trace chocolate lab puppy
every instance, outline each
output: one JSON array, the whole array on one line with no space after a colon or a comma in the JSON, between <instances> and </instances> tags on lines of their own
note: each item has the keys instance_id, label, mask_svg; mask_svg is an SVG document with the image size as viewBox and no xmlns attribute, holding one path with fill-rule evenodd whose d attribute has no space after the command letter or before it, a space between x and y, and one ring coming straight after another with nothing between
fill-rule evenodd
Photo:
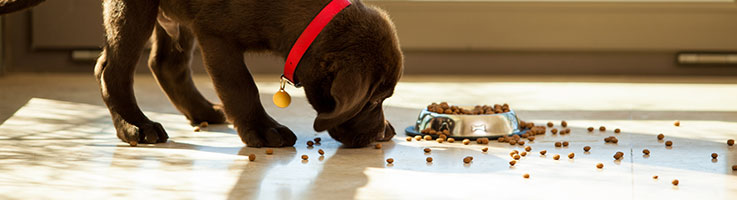
<instances>
[{"instance_id":1,"label":"chocolate lab puppy","mask_svg":"<svg viewBox=\"0 0 737 200\"><path fill-rule=\"evenodd\" d=\"M301 33L314 17L330 0L113 0L103 0L106 36L103 51L94 69L104 101L109 109L119 138L133 145L140 143L160 143L168 140L167 134L160 124L147 118L137 105L132 86L135 65L152 33L153 35L149 66L159 84L174 105L195 125L202 122L217 123L233 122L242 141L252 147L268 146L272 147L291 146L297 141L294 133L268 115L260 102L258 89L243 59L243 52L268 52L285 57ZM360 0L351 0L351 5L339 12L319 34L304 55L294 74L294 79L300 81L309 102L318 113L313 126L316 131L328 131L331 136L349 147L365 146L372 142L389 140L395 133L394 129L384 117L382 101L391 96L403 69L403 57L394 27L387 14L377 8L365 5ZM189 66L196 41L199 45L206 69L212 79L222 105L213 104L202 96L193 83ZM31 6L40 0L0 0L0 5L17 3Z\"/></svg>"}]
</instances>

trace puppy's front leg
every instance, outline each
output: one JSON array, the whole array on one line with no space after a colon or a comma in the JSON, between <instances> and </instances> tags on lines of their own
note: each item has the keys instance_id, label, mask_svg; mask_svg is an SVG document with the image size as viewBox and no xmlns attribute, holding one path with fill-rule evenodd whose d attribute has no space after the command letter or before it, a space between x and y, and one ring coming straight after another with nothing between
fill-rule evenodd
<instances>
[{"instance_id":1,"label":"puppy's front leg","mask_svg":"<svg viewBox=\"0 0 737 200\"><path fill-rule=\"evenodd\" d=\"M204 36L199 33L198 38L200 45L206 68L213 80L214 85L219 97L223 103L226 115L233 123L239 135L244 143L251 147L260 147L264 146L275 147L290 146L294 145L296 138L293 132L286 127L273 120L265 111L260 101L258 90L252 77L243 60L243 52L245 51L237 46L238 42L232 41L213 36Z\"/></svg>"}]
</instances>

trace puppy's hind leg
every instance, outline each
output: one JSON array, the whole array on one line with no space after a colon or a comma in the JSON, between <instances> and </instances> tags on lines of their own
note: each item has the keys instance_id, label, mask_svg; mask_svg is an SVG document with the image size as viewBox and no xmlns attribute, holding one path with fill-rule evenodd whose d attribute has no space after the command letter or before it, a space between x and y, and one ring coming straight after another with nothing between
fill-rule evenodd
<instances>
[{"instance_id":1,"label":"puppy's hind leg","mask_svg":"<svg viewBox=\"0 0 737 200\"><path fill-rule=\"evenodd\" d=\"M158 0L104 0L104 24L106 31L106 39L102 55L98 60L95 69L95 74L100 87L102 97L110 112L116 129L118 138L133 145L140 143L151 143L164 142L169 138L160 124L149 120L142 112L136 102L133 90L133 77L136 63L140 56L144 46L152 31L156 18L158 7Z\"/></svg>"},{"instance_id":2,"label":"puppy's hind leg","mask_svg":"<svg viewBox=\"0 0 737 200\"><path fill-rule=\"evenodd\" d=\"M221 105L214 105L202 96L195 86L192 80L190 66L194 47L194 37L191 31L185 27L168 20L160 11L159 15L159 19L154 31L154 39L149 59L149 67L160 85L176 108L187 117L192 125L196 125L202 122L206 122L214 124L220 123L224 123L226 119Z\"/></svg>"}]
</instances>

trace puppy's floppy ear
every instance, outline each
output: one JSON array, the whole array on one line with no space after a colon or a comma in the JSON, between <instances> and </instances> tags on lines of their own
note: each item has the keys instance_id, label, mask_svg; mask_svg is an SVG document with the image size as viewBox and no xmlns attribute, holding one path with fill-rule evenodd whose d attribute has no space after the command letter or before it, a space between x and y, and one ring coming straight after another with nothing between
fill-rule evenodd
<instances>
[{"instance_id":1,"label":"puppy's floppy ear","mask_svg":"<svg viewBox=\"0 0 737 200\"><path fill-rule=\"evenodd\" d=\"M373 88L370 83L370 74L360 73L359 70L353 70L342 68L336 75L333 81L330 89L330 93L335 102L335 106L332 111L318 114L314 122L313 127L316 131L323 131L334 127L356 116L368 102L368 98Z\"/></svg>"}]
</instances>

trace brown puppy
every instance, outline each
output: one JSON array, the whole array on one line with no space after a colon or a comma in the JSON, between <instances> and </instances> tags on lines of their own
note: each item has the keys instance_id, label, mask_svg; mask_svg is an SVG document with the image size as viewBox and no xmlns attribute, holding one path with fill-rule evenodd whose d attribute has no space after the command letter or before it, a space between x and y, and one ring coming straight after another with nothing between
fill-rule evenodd
<instances>
[{"instance_id":1,"label":"brown puppy","mask_svg":"<svg viewBox=\"0 0 737 200\"><path fill-rule=\"evenodd\" d=\"M165 142L168 137L161 125L148 119L137 106L132 87L133 68L152 32L155 38L149 60L150 67L160 85L177 108L194 124L206 121L210 123L224 123L226 118L234 124L242 140L249 146L292 146L297 138L291 131L271 118L260 103L258 90L243 60L243 52L269 52L285 57L297 38L312 19L330 0L291 1L281 0L260 1L256 0L104 0L104 23L106 31L104 50L95 67L95 74L100 85L102 96L111 113L119 139L132 144ZM327 25L307 51L298 66L294 76L303 85L308 100L318 114L313 126L316 131L327 130L332 137L349 147L365 146L371 142L388 140L395 134L394 128L384 119L382 101L389 97L402 73L403 59L393 24L383 11L354 0L353 4L342 11ZM197 90L192 82L189 66L195 40L199 43L205 63L223 105L215 105L206 100Z\"/></svg>"}]
</instances>

